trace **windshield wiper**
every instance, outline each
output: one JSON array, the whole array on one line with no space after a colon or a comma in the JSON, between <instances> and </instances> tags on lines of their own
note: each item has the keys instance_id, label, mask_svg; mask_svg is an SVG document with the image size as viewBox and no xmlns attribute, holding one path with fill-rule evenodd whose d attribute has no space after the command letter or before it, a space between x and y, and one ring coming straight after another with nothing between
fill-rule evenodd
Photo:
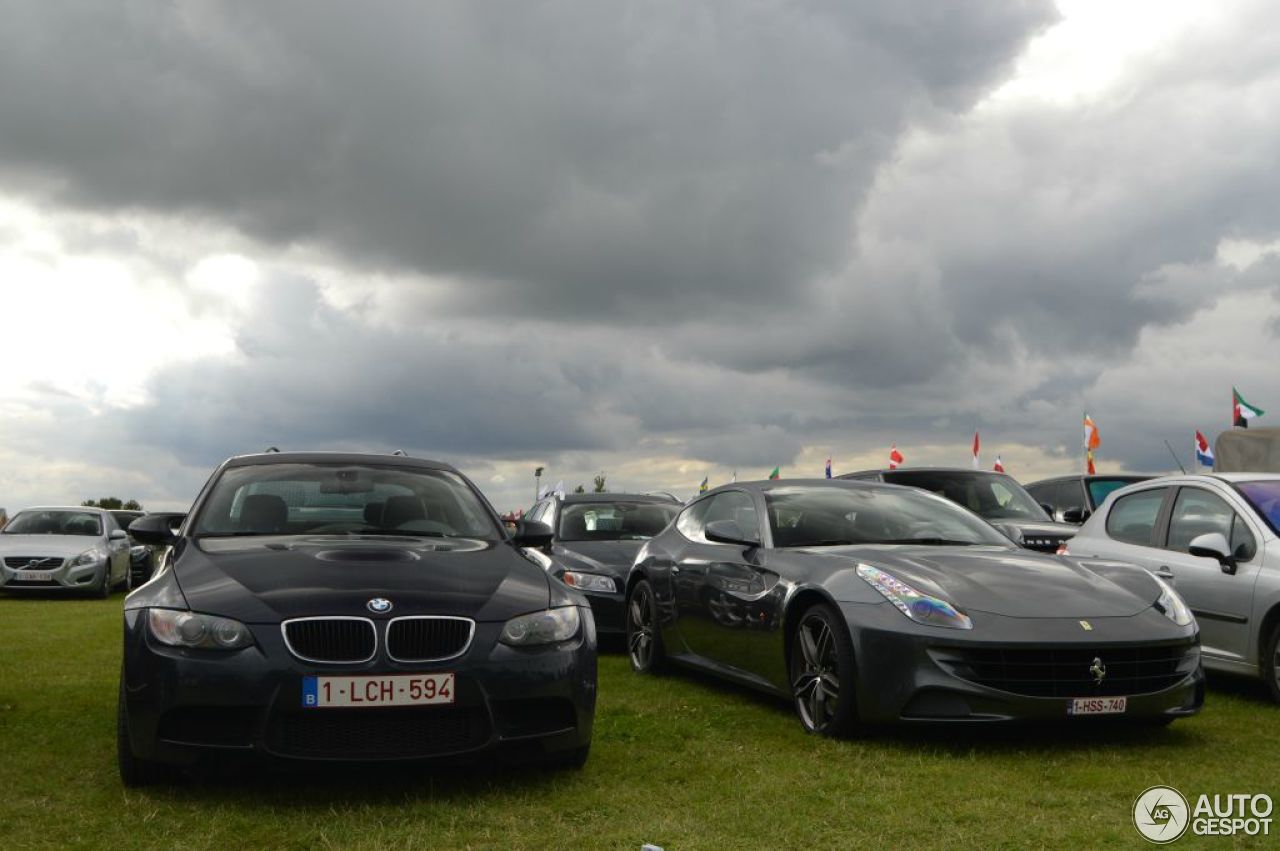
<instances>
[{"instance_id":1,"label":"windshield wiper","mask_svg":"<svg viewBox=\"0 0 1280 851\"><path fill-rule=\"evenodd\" d=\"M386 536L432 538L449 538L458 537L457 535L435 531L417 531L397 529L387 529L367 527L362 529L350 531L345 534L356 536Z\"/></svg>"},{"instance_id":2,"label":"windshield wiper","mask_svg":"<svg viewBox=\"0 0 1280 851\"><path fill-rule=\"evenodd\" d=\"M879 540L867 542L877 544L909 544L931 546L947 546L951 545L960 546L966 546L975 545L976 542L943 538L939 537L922 537L920 538L908 538Z\"/></svg>"},{"instance_id":3,"label":"windshield wiper","mask_svg":"<svg viewBox=\"0 0 1280 851\"><path fill-rule=\"evenodd\" d=\"M789 546L796 547L836 546L855 545L867 542L862 542L845 539L822 539L824 540L807 541Z\"/></svg>"}]
</instances>

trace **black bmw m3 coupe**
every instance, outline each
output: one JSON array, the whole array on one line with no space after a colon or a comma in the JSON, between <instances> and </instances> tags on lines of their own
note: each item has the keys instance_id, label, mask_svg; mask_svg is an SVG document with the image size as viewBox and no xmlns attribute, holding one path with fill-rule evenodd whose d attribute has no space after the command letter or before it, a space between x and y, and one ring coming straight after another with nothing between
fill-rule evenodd
<instances>
[{"instance_id":1,"label":"black bmw m3 coupe","mask_svg":"<svg viewBox=\"0 0 1280 851\"><path fill-rule=\"evenodd\" d=\"M586 759L591 739L596 691L596 635L591 610L581 594L553 580L519 550L549 542L550 529L526 523L510 538L490 505L468 480L448 465L396 455L273 453L232 458L218 468L197 498L189 515L148 515L130 528L140 541L173 547L155 579L125 599L123 660L118 713L118 753L121 776L128 786L156 782L174 765L192 765L213 754L240 754L289 761L374 761L503 756L579 767Z\"/></svg>"},{"instance_id":2,"label":"black bmw m3 coupe","mask_svg":"<svg viewBox=\"0 0 1280 851\"><path fill-rule=\"evenodd\" d=\"M1176 591L1161 579L1131 564L1048 555L1021 549L975 515L938 496L903 486L846 481L802 480L734 484L710 492L685 508L672 525L644 545L627 580L627 643L633 669L648 674L673 661L787 697L808 731L846 735L867 722L987 722L1041 720L1137 719L1158 725L1199 711L1204 688L1197 623Z\"/></svg>"}]
</instances>

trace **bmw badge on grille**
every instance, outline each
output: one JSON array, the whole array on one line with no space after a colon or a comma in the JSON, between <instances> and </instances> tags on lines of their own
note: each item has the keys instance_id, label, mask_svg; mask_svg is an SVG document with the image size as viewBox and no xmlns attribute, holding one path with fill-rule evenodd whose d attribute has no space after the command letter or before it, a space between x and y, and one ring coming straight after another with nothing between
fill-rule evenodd
<instances>
[{"instance_id":1,"label":"bmw badge on grille","mask_svg":"<svg viewBox=\"0 0 1280 851\"><path fill-rule=\"evenodd\" d=\"M390 611L393 607L392 602L385 598L377 597L369 600L366 605L369 610L374 613L385 613Z\"/></svg>"}]
</instances>

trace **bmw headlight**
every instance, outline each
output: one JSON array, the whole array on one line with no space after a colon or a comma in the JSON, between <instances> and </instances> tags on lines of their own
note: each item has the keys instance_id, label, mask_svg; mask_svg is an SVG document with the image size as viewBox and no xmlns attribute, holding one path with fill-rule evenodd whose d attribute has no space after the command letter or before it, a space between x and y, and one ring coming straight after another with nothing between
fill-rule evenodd
<instances>
[{"instance_id":1,"label":"bmw headlight","mask_svg":"<svg viewBox=\"0 0 1280 851\"><path fill-rule=\"evenodd\" d=\"M1194 622L1194 618L1190 610L1177 592L1167 583L1159 577L1151 574L1157 583L1161 592L1159 598L1154 602L1154 607L1176 624L1180 626L1187 626Z\"/></svg>"},{"instance_id":2,"label":"bmw headlight","mask_svg":"<svg viewBox=\"0 0 1280 851\"><path fill-rule=\"evenodd\" d=\"M565 571L561 579L565 584L583 591L615 593L617 589L613 578L601 575L574 571Z\"/></svg>"},{"instance_id":3,"label":"bmw headlight","mask_svg":"<svg viewBox=\"0 0 1280 851\"><path fill-rule=\"evenodd\" d=\"M71 567L78 567L93 564L105 560L107 554L102 549L96 548L85 551L76 556L71 562Z\"/></svg>"},{"instance_id":4,"label":"bmw headlight","mask_svg":"<svg viewBox=\"0 0 1280 851\"><path fill-rule=\"evenodd\" d=\"M576 635L580 627L580 616L577 606L567 606L533 613L512 618L504 625L500 638L503 643L516 646L528 646L566 641Z\"/></svg>"},{"instance_id":5,"label":"bmw headlight","mask_svg":"<svg viewBox=\"0 0 1280 851\"><path fill-rule=\"evenodd\" d=\"M202 649L233 650L250 646L254 643L252 635L245 625L232 619L180 610L153 608L148 610L148 621L152 636L164 644L177 647Z\"/></svg>"},{"instance_id":6,"label":"bmw headlight","mask_svg":"<svg viewBox=\"0 0 1280 851\"><path fill-rule=\"evenodd\" d=\"M971 619L944 600L922 593L888 573L866 564L859 564L856 571L859 576L912 620L924 625L961 629L972 629Z\"/></svg>"}]
</instances>

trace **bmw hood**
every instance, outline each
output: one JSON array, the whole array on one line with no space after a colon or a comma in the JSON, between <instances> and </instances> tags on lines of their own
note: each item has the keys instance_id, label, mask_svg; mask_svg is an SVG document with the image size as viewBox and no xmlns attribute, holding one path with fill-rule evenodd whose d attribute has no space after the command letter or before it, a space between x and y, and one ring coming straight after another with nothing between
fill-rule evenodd
<instances>
[{"instance_id":1,"label":"bmw hood","mask_svg":"<svg viewBox=\"0 0 1280 851\"><path fill-rule=\"evenodd\" d=\"M20 556L69 558L93 548L100 548L104 545L102 538L97 536L35 534L31 535L13 534L0 535L0 557L9 557Z\"/></svg>"},{"instance_id":2,"label":"bmw hood","mask_svg":"<svg viewBox=\"0 0 1280 851\"><path fill-rule=\"evenodd\" d=\"M1085 618L1128 617L1148 609L1159 596L1157 582L1138 567L1109 565L1105 575L1069 558L1038 554L1023 550L996 550L983 548L918 546L889 548L877 547L842 548L840 554L886 571L924 593L943 598L964 611L978 611L1018 618Z\"/></svg>"},{"instance_id":3,"label":"bmw hood","mask_svg":"<svg viewBox=\"0 0 1280 851\"><path fill-rule=\"evenodd\" d=\"M645 540L629 540L627 541L574 541L558 543L553 547L553 556L562 564L565 569L606 575L616 578L625 578L640 549L644 544Z\"/></svg>"},{"instance_id":4,"label":"bmw hood","mask_svg":"<svg viewBox=\"0 0 1280 851\"><path fill-rule=\"evenodd\" d=\"M469 617L479 621L499 621L548 606L550 595L547 575L505 543L462 539L343 539L295 537L256 537L252 538L210 538L190 542L174 573L191 610L228 616L250 623L270 623L289 618L322 615L369 615L368 601L381 596L393 604L387 615L439 614Z\"/></svg>"}]
</instances>

